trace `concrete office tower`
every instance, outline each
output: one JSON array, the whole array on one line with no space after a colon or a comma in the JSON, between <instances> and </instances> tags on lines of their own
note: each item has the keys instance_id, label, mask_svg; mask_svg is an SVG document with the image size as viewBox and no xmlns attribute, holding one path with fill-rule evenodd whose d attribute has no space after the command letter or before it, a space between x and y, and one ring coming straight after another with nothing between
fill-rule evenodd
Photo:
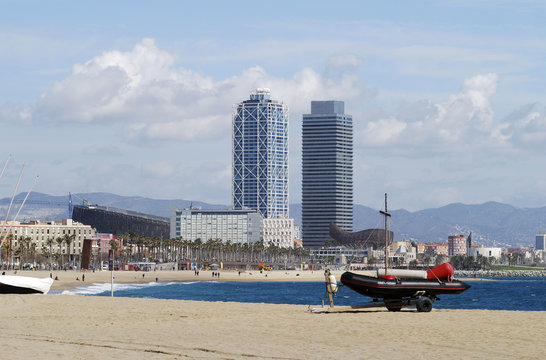
<instances>
[{"instance_id":1,"label":"concrete office tower","mask_svg":"<svg viewBox=\"0 0 546 360\"><path fill-rule=\"evenodd\" d=\"M288 106L270 99L270 89L260 88L250 94L250 99L234 105L233 110L233 130L232 189L233 209L240 209L248 208L256 210L264 218L276 218L280 215L289 218L288 167Z\"/></svg>"},{"instance_id":2,"label":"concrete office tower","mask_svg":"<svg viewBox=\"0 0 546 360\"><path fill-rule=\"evenodd\" d=\"M352 116L344 114L344 101L311 101L311 114L303 114L302 143L302 231L303 247L308 248L315 248L323 246L327 240L331 239L329 235L330 221L334 222L341 228L347 231L352 231L353 225L353 135Z\"/></svg>"},{"instance_id":3,"label":"concrete office tower","mask_svg":"<svg viewBox=\"0 0 546 360\"><path fill-rule=\"evenodd\" d=\"M537 236L536 234L536 250L546 250L546 232L542 231L541 230Z\"/></svg>"}]
</instances>

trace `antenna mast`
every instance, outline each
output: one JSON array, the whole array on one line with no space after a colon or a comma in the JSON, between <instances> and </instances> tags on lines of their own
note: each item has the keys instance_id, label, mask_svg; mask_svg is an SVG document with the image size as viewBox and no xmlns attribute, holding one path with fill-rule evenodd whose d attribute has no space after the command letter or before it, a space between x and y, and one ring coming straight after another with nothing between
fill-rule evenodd
<instances>
[{"instance_id":1,"label":"antenna mast","mask_svg":"<svg viewBox=\"0 0 546 360\"><path fill-rule=\"evenodd\" d=\"M380 212L385 218L385 255L384 253L385 261L385 276L387 275L388 261L388 247L389 241L388 222L391 215L388 211L387 200L387 193L385 193L385 211L380 211Z\"/></svg>"}]
</instances>

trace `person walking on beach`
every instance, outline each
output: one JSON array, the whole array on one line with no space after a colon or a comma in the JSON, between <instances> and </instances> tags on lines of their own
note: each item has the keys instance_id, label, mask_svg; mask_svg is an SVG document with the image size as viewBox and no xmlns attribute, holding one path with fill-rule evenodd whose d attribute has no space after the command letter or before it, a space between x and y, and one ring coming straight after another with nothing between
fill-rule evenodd
<instances>
[{"instance_id":1,"label":"person walking on beach","mask_svg":"<svg viewBox=\"0 0 546 360\"><path fill-rule=\"evenodd\" d=\"M82 282L85 281L85 274L82 274Z\"/></svg>"}]
</instances>

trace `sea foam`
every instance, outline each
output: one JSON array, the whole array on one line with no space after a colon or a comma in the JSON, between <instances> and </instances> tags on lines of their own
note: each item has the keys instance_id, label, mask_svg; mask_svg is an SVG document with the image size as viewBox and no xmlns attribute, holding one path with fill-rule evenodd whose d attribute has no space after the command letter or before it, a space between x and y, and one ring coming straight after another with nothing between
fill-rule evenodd
<instances>
[{"instance_id":1,"label":"sea foam","mask_svg":"<svg viewBox=\"0 0 546 360\"><path fill-rule=\"evenodd\" d=\"M94 283L87 286L80 286L73 289L53 291L49 294L58 295L96 295L109 292L111 291L111 283ZM128 283L114 283L114 293L118 291L139 290L147 288L165 286L170 285L175 283L172 282L151 282L147 283L134 284Z\"/></svg>"}]
</instances>

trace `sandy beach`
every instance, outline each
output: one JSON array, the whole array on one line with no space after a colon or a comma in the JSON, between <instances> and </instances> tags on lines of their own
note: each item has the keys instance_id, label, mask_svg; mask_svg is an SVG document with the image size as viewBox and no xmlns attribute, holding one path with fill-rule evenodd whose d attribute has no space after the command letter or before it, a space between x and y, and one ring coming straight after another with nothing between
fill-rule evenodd
<instances>
[{"instance_id":1,"label":"sandy beach","mask_svg":"<svg viewBox=\"0 0 546 360\"><path fill-rule=\"evenodd\" d=\"M0 312L4 324L0 330L0 354L3 358L20 359L106 359L323 359L412 359L419 358L484 359L543 358L543 348L535 342L545 330L546 312L434 310L430 313L418 313L411 309L394 314L380 309L356 313L314 314L307 312L307 306L209 302L53 295L2 295Z\"/></svg>"},{"instance_id":2,"label":"sandy beach","mask_svg":"<svg viewBox=\"0 0 546 360\"><path fill-rule=\"evenodd\" d=\"M0 331L0 354L3 358L18 359L106 359L339 359L409 359L422 358L483 359L543 358L543 349L536 341L546 330L546 312L459 310L446 310L434 309L429 313L418 313L413 309L406 309L399 313L392 313L382 309L370 309L358 312L315 314L308 312L307 306L291 305L254 304L125 298L91 297L68 295L1 295L0 300L0 318L4 321ZM287 274L276 271L263 276L222 272L220 279L248 281L297 279L322 281L322 271ZM194 281L198 279L192 271L159 271L145 273L144 282L156 277L161 281ZM81 285L81 271L52 273L61 280L55 282L54 290ZM110 272L85 272L86 283L109 281ZM115 272L116 281L134 282L141 281L142 273ZM202 271L198 280L208 280L213 275ZM49 276L49 272L37 272L38 277Z\"/></svg>"}]
</instances>

